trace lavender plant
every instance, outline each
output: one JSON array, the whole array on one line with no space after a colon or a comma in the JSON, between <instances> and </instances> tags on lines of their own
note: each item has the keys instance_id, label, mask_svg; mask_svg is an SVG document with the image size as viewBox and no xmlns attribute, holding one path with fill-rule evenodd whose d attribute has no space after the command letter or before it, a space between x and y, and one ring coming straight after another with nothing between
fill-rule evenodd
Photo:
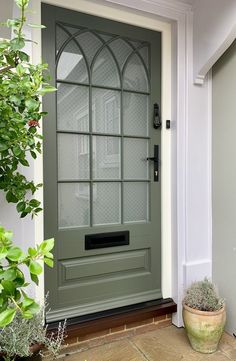
<instances>
[{"instance_id":1,"label":"lavender plant","mask_svg":"<svg viewBox=\"0 0 236 361\"><path fill-rule=\"evenodd\" d=\"M202 281L194 282L187 290L183 302L186 305L194 309L202 311L218 311L223 307L224 303L224 299L220 298L218 294L217 290L214 284L206 278Z\"/></svg>"},{"instance_id":2,"label":"lavender plant","mask_svg":"<svg viewBox=\"0 0 236 361\"><path fill-rule=\"evenodd\" d=\"M45 306L42 306L39 312L30 319L25 319L21 317L20 313L18 313L11 324L0 330L0 351L2 354L5 361L14 361L18 357L27 357L32 355L32 351L31 346L36 344L43 345L48 351L52 359L55 359L59 352L62 344L65 338L65 330L66 322L59 324L57 332L53 333L49 333L46 326L44 326Z\"/></svg>"}]
</instances>

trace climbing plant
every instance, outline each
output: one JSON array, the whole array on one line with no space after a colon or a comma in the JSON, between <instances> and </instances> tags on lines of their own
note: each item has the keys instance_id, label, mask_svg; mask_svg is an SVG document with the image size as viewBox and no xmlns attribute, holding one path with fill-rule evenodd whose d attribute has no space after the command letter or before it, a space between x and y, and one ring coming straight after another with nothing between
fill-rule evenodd
<instances>
[{"instance_id":1,"label":"climbing plant","mask_svg":"<svg viewBox=\"0 0 236 361\"><path fill-rule=\"evenodd\" d=\"M28 55L23 49L27 41L23 32L23 28L26 23L26 18L25 14L30 0L14 0L20 9L21 17L12 20L8 20L4 25L12 29L14 36L11 40L0 40L0 189L5 192L7 202L14 203L22 218L29 214L33 216L41 211L40 201L32 197L36 191L43 184L35 184L33 181L26 178L22 171L22 167L29 167L29 161L30 157L36 159L38 154L41 153L41 146L42 136L38 130L42 117L47 114L41 111L41 98L45 93L57 90L48 83L47 64L32 64ZM43 25L27 24L27 26L43 28Z\"/></svg>"}]
</instances>

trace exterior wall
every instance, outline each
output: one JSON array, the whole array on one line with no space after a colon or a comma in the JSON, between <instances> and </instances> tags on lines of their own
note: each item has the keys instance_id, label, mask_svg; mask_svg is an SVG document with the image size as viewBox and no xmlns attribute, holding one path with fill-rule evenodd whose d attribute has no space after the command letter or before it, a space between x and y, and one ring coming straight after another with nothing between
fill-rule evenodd
<instances>
[{"instance_id":1,"label":"exterior wall","mask_svg":"<svg viewBox=\"0 0 236 361\"><path fill-rule=\"evenodd\" d=\"M218 286L222 295L226 300L228 314L228 318L226 328L229 333L235 333L236 329L236 313L235 315L236 301L235 283L236 275L236 244L235 240L236 228L235 218L236 210L236 174L235 163L236 145L235 140L236 126L235 122L236 116L235 100L236 88L236 41L216 64L213 69L213 139L213 217L213 280Z\"/></svg>"},{"instance_id":2,"label":"exterior wall","mask_svg":"<svg viewBox=\"0 0 236 361\"><path fill-rule=\"evenodd\" d=\"M0 23L4 22L8 19L10 19L12 18L13 8L13 0L0 0ZM0 30L0 37L2 38L6 38L6 39L10 38L11 34L9 29L6 27L1 27Z\"/></svg>"},{"instance_id":3,"label":"exterior wall","mask_svg":"<svg viewBox=\"0 0 236 361\"><path fill-rule=\"evenodd\" d=\"M211 276L211 245L210 168L211 154L210 143L211 135L210 126L211 117L209 104L211 98L210 91L211 81L207 79L204 87L194 86L192 81L193 67L193 46L192 39L193 15L190 6L167 0L140 0L114 0L100 1L68 0L66 4L60 0L50 0L46 2L53 4L79 10L90 13L110 18L160 30L160 22L163 28L165 61L162 64L170 70L164 72L163 81L164 86L163 105L167 110L163 115L163 120L171 118L171 130L167 132L163 125L163 133L165 148L164 168L162 207L163 205L163 249L163 281L164 297L172 296L179 306L179 311L174 320L178 326L182 326L181 309L181 302L184 289L193 280L200 279L205 276ZM29 240L28 245L43 239L43 223L42 214L33 221L29 220L18 221L18 216L12 207L2 202L3 206L0 210L0 220L8 227L14 229L17 234L17 243L21 240ZM42 178L42 159L39 159L29 170L30 176L38 181ZM40 0L32 0L32 4L38 15L33 15L32 22L36 23L40 22ZM41 50L33 45L30 50L34 61L41 61ZM170 34L165 30L166 23L172 26L172 55L169 48L171 44ZM33 39L41 43L39 32L34 30L31 35ZM38 297L43 298L43 281L38 291ZM171 161L171 169L166 166ZM40 192L39 197L43 198Z\"/></svg>"},{"instance_id":4,"label":"exterior wall","mask_svg":"<svg viewBox=\"0 0 236 361\"><path fill-rule=\"evenodd\" d=\"M195 82L202 82L204 78L213 65L230 45L236 37L236 4L235 0L196 0L193 7L194 13L194 70L193 74Z\"/></svg>"}]
</instances>

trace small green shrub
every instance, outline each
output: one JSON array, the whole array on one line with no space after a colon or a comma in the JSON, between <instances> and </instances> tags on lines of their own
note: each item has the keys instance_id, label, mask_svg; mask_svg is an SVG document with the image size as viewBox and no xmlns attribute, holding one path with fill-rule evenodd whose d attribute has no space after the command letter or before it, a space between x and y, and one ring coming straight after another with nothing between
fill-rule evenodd
<instances>
[{"instance_id":1,"label":"small green shrub","mask_svg":"<svg viewBox=\"0 0 236 361\"><path fill-rule=\"evenodd\" d=\"M50 239L43 242L35 248L29 247L27 253L25 253L18 247L14 245L12 241L13 235L12 231L7 231L2 227L0 225L0 327L4 327L13 321L14 317L19 313L21 317L31 319L39 310L39 305L31 298L26 294L26 289L29 284L25 279L25 272L22 271L22 266L27 268L31 278L34 283L38 284L38 275L42 274L43 269L40 261L46 263L49 267L53 267L53 255L51 252L54 246L54 239Z\"/></svg>"},{"instance_id":2,"label":"small green shrub","mask_svg":"<svg viewBox=\"0 0 236 361\"><path fill-rule=\"evenodd\" d=\"M202 281L194 282L187 290L184 298L183 303L192 308L195 309L202 311L215 311L219 310L223 307L224 303L224 299L220 298L214 284L206 278Z\"/></svg>"},{"instance_id":3,"label":"small green shrub","mask_svg":"<svg viewBox=\"0 0 236 361\"><path fill-rule=\"evenodd\" d=\"M12 361L16 359L16 356L21 357L27 357L33 355L29 347L36 344L43 345L49 352L53 360L57 356L60 350L62 342L65 338L65 327L66 323L59 324L57 332L50 334L44 324L45 309L42 305L39 312L30 319L26 319L22 318L19 311L11 324L0 330L0 352L4 354L5 361Z\"/></svg>"}]
</instances>

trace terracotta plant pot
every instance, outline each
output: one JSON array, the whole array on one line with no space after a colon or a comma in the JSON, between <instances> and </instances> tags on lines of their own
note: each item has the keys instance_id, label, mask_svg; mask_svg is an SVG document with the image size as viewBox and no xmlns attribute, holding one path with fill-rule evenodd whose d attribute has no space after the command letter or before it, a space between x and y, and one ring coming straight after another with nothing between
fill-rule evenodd
<instances>
[{"instance_id":1,"label":"terracotta plant pot","mask_svg":"<svg viewBox=\"0 0 236 361\"><path fill-rule=\"evenodd\" d=\"M216 351L218 347L219 342L223 333L226 320L226 315L225 306L218 311L206 312L208 311L201 311L191 308L184 304L183 305L183 319L186 331L191 345L194 350L203 353L212 353Z\"/></svg>"}]
</instances>

